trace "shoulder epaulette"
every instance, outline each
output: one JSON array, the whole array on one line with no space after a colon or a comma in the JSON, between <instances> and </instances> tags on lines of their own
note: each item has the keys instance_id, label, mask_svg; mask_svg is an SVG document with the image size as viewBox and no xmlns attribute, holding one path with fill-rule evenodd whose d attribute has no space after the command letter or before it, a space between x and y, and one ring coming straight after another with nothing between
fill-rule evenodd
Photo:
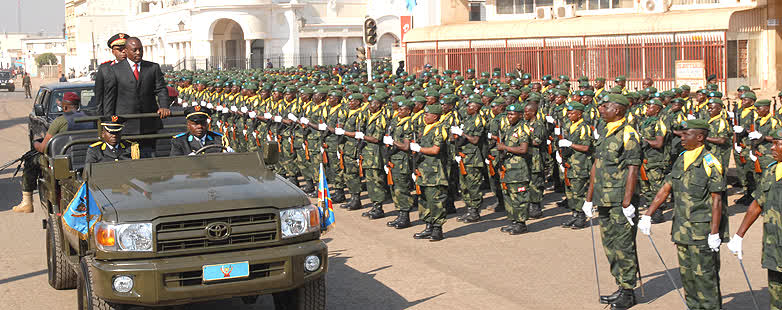
<instances>
[{"instance_id":1,"label":"shoulder epaulette","mask_svg":"<svg viewBox=\"0 0 782 310\"><path fill-rule=\"evenodd\" d=\"M770 164L766 167L769 168L777 164L778 164L778 162L774 162Z\"/></svg>"},{"instance_id":2,"label":"shoulder epaulette","mask_svg":"<svg viewBox=\"0 0 782 310\"><path fill-rule=\"evenodd\" d=\"M178 134L172 137L174 138L178 138L183 136L187 134L188 133L182 133Z\"/></svg>"},{"instance_id":3,"label":"shoulder epaulette","mask_svg":"<svg viewBox=\"0 0 782 310\"><path fill-rule=\"evenodd\" d=\"M96 147L101 145L104 143L101 141L97 141L99 142L94 143L91 145L89 146L92 147Z\"/></svg>"},{"instance_id":4,"label":"shoulder epaulette","mask_svg":"<svg viewBox=\"0 0 782 310\"><path fill-rule=\"evenodd\" d=\"M113 62L110 60L102 63L101 64L101 65Z\"/></svg>"}]
</instances>

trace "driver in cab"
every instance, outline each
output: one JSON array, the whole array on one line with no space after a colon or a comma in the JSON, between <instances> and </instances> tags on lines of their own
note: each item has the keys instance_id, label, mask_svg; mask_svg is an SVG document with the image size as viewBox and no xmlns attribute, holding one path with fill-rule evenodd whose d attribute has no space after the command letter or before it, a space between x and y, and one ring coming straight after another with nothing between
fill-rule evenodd
<instances>
[{"instance_id":1,"label":"driver in cab","mask_svg":"<svg viewBox=\"0 0 782 310\"><path fill-rule=\"evenodd\" d=\"M88 148L85 162L88 164L93 163L117 161L129 159L140 159L140 152L138 143L121 139L121 134L124 127L125 119L120 116L103 116L100 123L101 129L100 137L101 141L94 143Z\"/></svg>"},{"instance_id":2,"label":"driver in cab","mask_svg":"<svg viewBox=\"0 0 782 310\"><path fill-rule=\"evenodd\" d=\"M196 155L200 149L204 149L201 153L218 153L223 152L223 137L221 134L208 130L209 126L208 122L210 118L209 116L213 113L210 109L197 105L186 108L185 112L186 118L187 132L179 134L173 137L171 142L172 146L170 156ZM230 147L225 147L226 152L234 152ZM213 145L216 147L204 148Z\"/></svg>"}]
</instances>

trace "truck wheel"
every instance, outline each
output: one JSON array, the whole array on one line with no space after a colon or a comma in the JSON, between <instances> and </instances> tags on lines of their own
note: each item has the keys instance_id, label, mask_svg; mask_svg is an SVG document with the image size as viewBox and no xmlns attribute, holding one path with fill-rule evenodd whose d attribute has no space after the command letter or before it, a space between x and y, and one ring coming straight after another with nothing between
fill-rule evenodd
<instances>
[{"instance_id":1,"label":"truck wheel","mask_svg":"<svg viewBox=\"0 0 782 310\"><path fill-rule=\"evenodd\" d=\"M59 290L76 288L78 277L76 273L68 263L61 247L63 242L56 215L50 214L48 218L46 246L48 274L48 282L53 288Z\"/></svg>"},{"instance_id":2,"label":"truck wheel","mask_svg":"<svg viewBox=\"0 0 782 310\"><path fill-rule=\"evenodd\" d=\"M96 296L94 296L91 288L94 283L91 273L88 267L94 258L88 257L84 257L81 261L82 272L77 286L78 304L78 310L121 310L126 308L122 305L110 303Z\"/></svg>"},{"instance_id":3,"label":"truck wheel","mask_svg":"<svg viewBox=\"0 0 782 310\"><path fill-rule=\"evenodd\" d=\"M276 310L322 310L326 308L326 293L325 276L318 279L308 282L304 286L288 291L273 294L273 298Z\"/></svg>"}]
</instances>

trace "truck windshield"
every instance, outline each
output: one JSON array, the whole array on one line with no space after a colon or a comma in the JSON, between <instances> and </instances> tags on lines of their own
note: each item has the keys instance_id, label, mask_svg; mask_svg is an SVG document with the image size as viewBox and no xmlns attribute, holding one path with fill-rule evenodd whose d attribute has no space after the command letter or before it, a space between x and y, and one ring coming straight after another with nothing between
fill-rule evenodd
<instances>
[{"instance_id":1,"label":"truck windshield","mask_svg":"<svg viewBox=\"0 0 782 310\"><path fill-rule=\"evenodd\" d=\"M69 92L74 92L78 94L81 98L81 105L80 110L85 111L94 110L96 104L94 98L94 90L91 88L83 88L79 89L73 89L57 90L52 93L50 97L50 104L49 106L50 114L55 113L55 114L60 112L58 107L63 97L64 93Z\"/></svg>"}]
</instances>

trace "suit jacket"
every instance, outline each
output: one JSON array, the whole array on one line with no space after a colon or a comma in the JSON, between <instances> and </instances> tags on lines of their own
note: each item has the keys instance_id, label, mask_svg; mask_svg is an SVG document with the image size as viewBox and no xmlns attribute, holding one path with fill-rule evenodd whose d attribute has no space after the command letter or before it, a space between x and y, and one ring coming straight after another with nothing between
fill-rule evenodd
<instances>
[{"instance_id":1,"label":"suit jacket","mask_svg":"<svg viewBox=\"0 0 782 310\"><path fill-rule=\"evenodd\" d=\"M103 104L105 91L104 92L106 78L111 72L112 61L108 61L103 63L99 66L95 76L94 97L96 101L97 115L104 115L104 108Z\"/></svg>"},{"instance_id":2,"label":"suit jacket","mask_svg":"<svg viewBox=\"0 0 782 310\"><path fill-rule=\"evenodd\" d=\"M164 77L159 65L155 63L141 60L140 65L140 77L136 80L128 61L122 61L110 67L111 74L105 76L104 87L103 115L117 115L143 113L154 113L160 108L169 108L168 92ZM162 121L158 118L128 120L123 131L125 135L153 133L162 127Z\"/></svg>"}]
</instances>

